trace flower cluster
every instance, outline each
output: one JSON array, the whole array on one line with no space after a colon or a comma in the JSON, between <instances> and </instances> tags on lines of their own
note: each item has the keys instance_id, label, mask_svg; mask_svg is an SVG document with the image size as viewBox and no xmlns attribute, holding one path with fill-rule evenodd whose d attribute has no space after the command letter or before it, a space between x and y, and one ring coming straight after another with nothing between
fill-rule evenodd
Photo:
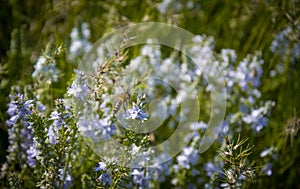
<instances>
[{"instance_id":1,"label":"flower cluster","mask_svg":"<svg viewBox=\"0 0 300 189\"><path fill-rule=\"evenodd\" d=\"M76 75L76 78L71 85L71 86L68 90L68 95L81 100L82 101L84 101L85 97L89 94L90 90L87 84L87 79L84 73L80 71L76 70L75 71Z\"/></svg>"},{"instance_id":2,"label":"flower cluster","mask_svg":"<svg viewBox=\"0 0 300 189\"><path fill-rule=\"evenodd\" d=\"M9 146L8 151L9 153L7 157L8 162L13 161L26 161L30 167L35 166L35 158L38 154L38 150L33 146L32 147L33 141L33 137L31 131L31 125L29 121L27 116L31 115L33 106L33 100L25 100L24 94L18 94L14 95L10 95L11 100L8 106L7 112L11 118L5 122L9 126L8 130L9 134ZM25 157L21 154L25 152Z\"/></svg>"},{"instance_id":3,"label":"flower cluster","mask_svg":"<svg viewBox=\"0 0 300 189\"><path fill-rule=\"evenodd\" d=\"M90 35L91 37L91 32L87 23L83 23L78 27L72 29L70 36L70 45L69 50L68 57L67 57L70 62L75 63L79 61L79 58L85 54L91 46L91 44L89 41Z\"/></svg>"},{"instance_id":4,"label":"flower cluster","mask_svg":"<svg viewBox=\"0 0 300 189\"><path fill-rule=\"evenodd\" d=\"M284 29L277 34L276 35L270 47L271 51L280 56L282 56L282 60L283 62L287 60L290 57L291 62L294 63L300 56L300 52L299 54L300 49L299 36L300 29L300 25L296 23L296 25L289 26Z\"/></svg>"},{"instance_id":5,"label":"flower cluster","mask_svg":"<svg viewBox=\"0 0 300 189\"><path fill-rule=\"evenodd\" d=\"M50 84L53 82L57 82L59 77L60 71L56 66L56 62L54 58L53 57L46 54L40 56L34 66L34 72L32 73L32 77L36 79L37 81L42 82L49 84Z\"/></svg>"},{"instance_id":6,"label":"flower cluster","mask_svg":"<svg viewBox=\"0 0 300 189\"><path fill-rule=\"evenodd\" d=\"M7 114L8 113L10 117L10 119L5 123L10 127L14 125L19 119L23 119L25 120L24 124L27 126L28 126L28 122L25 121L27 120L23 118L27 117L25 116L28 115L32 114L32 111L29 109L31 108L33 104L32 105L33 100L26 100L24 99L24 95L20 94L15 95L17 96L12 96L11 94L11 100L8 106Z\"/></svg>"}]
</instances>

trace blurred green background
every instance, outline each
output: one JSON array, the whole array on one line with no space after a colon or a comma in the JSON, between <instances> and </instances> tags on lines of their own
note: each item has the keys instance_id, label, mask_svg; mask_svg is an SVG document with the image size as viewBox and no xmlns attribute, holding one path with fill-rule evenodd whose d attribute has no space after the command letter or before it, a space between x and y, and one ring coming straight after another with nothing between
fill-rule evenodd
<instances>
[{"instance_id":1,"label":"blurred green background","mask_svg":"<svg viewBox=\"0 0 300 189\"><path fill-rule=\"evenodd\" d=\"M296 0L250 0L246 1L234 0L211 0L193 1L193 8L189 9L184 1L180 1L184 6L179 12L173 7L169 7L166 13L162 14L158 11L159 1L144 0L120 1L56 0L35 1L25 0L0 0L0 97L0 136L1 140L0 159L1 165L5 160L7 144L7 130L5 122L8 116L6 112L11 86L17 84L22 85L29 81L36 60L49 41L56 45L70 43L69 39L72 28L77 27L84 22L88 23L91 31L90 43L94 42L107 32L133 22L153 21L174 24L196 34L213 36L215 40L215 49L218 53L222 49L227 48L234 49L240 60L248 54L261 50L264 61L264 72L261 89L264 99L270 99L275 101L276 105L273 109L268 127L259 135L264 144L277 146L281 154L273 175L266 180L266 184L272 188L288 186L297 187L297 183L294 179L300 174L299 139L295 140L293 145L285 144L279 139L285 137L285 129L289 120L294 117L299 117L300 107L300 65L299 58L293 63L288 59L283 61L281 56L270 51L270 47L275 35L289 26L299 25L300 7L300 2ZM68 80L76 65L68 63L65 57L61 57L58 66L65 73L54 88L66 88ZM285 68L283 74L270 78L269 73L279 64L283 64ZM299 33L294 41L299 43ZM58 91L58 96L66 91ZM259 145L261 141L256 141L254 145Z\"/></svg>"}]
</instances>

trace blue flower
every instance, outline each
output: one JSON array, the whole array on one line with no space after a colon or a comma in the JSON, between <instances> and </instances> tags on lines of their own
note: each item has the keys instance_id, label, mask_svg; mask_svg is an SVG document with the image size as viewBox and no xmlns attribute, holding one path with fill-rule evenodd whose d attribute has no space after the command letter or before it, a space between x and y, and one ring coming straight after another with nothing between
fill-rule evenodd
<instances>
[{"instance_id":1,"label":"blue flower","mask_svg":"<svg viewBox=\"0 0 300 189\"><path fill-rule=\"evenodd\" d=\"M106 163L102 162L97 163L99 164L94 168L94 171L101 171L101 170L105 171L107 166Z\"/></svg>"},{"instance_id":2,"label":"blue flower","mask_svg":"<svg viewBox=\"0 0 300 189\"><path fill-rule=\"evenodd\" d=\"M199 158L198 150L197 150L190 146L191 147L185 147L182 152L177 158L178 164L179 165L184 168L189 169L191 168L191 165L196 165Z\"/></svg>"},{"instance_id":3,"label":"blue flower","mask_svg":"<svg viewBox=\"0 0 300 189\"><path fill-rule=\"evenodd\" d=\"M134 108L130 109L127 110L128 116L127 118L130 119L130 118L133 119L140 119L143 123L146 120L148 120L149 116L141 109L133 102L133 107Z\"/></svg>"},{"instance_id":4,"label":"blue flower","mask_svg":"<svg viewBox=\"0 0 300 189\"><path fill-rule=\"evenodd\" d=\"M90 137L94 139L96 139L96 135L95 128L98 126L96 122L92 120L87 120L84 116L82 117L81 117L77 123L78 130L79 130L84 137Z\"/></svg>"},{"instance_id":5,"label":"blue flower","mask_svg":"<svg viewBox=\"0 0 300 189\"><path fill-rule=\"evenodd\" d=\"M262 108L258 108L260 109L256 109L252 110L251 114L249 114L244 117L243 116L243 121L248 124L252 124L252 129L256 131L257 132L261 131L262 128L266 126L268 122L268 118L264 117L263 114L264 109Z\"/></svg>"},{"instance_id":6,"label":"blue flower","mask_svg":"<svg viewBox=\"0 0 300 189\"><path fill-rule=\"evenodd\" d=\"M71 176L67 171L65 176L65 174L64 169L59 169L59 179L64 182L64 189L68 189L72 183L72 178Z\"/></svg>"},{"instance_id":7,"label":"blue flower","mask_svg":"<svg viewBox=\"0 0 300 189\"><path fill-rule=\"evenodd\" d=\"M251 56L249 55L238 65L235 76L237 81L239 85L243 91L247 90L249 86L249 84L252 84L253 87L257 87L260 85L260 81L262 74L262 69L261 65L263 64L263 60L258 58L260 57L259 55L255 55Z\"/></svg>"},{"instance_id":8,"label":"blue flower","mask_svg":"<svg viewBox=\"0 0 300 189\"><path fill-rule=\"evenodd\" d=\"M84 73L85 72L75 70L76 75L77 74L75 79L71 85L71 86L67 92L69 96L72 96L83 101L84 101L85 97L90 93L90 89L88 85L87 84L86 77Z\"/></svg>"},{"instance_id":9,"label":"blue flower","mask_svg":"<svg viewBox=\"0 0 300 189\"><path fill-rule=\"evenodd\" d=\"M270 47L270 50L274 53L281 56L283 62L285 62L289 57L289 62L290 60L293 65L300 56L299 49L299 44L297 40L294 40L298 37L295 38L291 36L299 36L300 29L300 25L299 24L294 27L289 26L282 31L277 34ZM278 71L282 73L282 72L278 70Z\"/></svg>"},{"instance_id":10,"label":"blue flower","mask_svg":"<svg viewBox=\"0 0 300 189\"><path fill-rule=\"evenodd\" d=\"M34 167L36 164L36 158L38 157L39 153L40 153L38 149L33 146L29 146L31 147L26 151L28 157L27 158L27 162L30 167Z\"/></svg>"},{"instance_id":11,"label":"blue flower","mask_svg":"<svg viewBox=\"0 0 300 189\"><path fill-rule=\"evenodd\" d=\"M45 112L46 108L47 107L40 102L37 102L37 108L40 113L41 113Z\"/></svg>"},{"instance_id":12,"label":"blue flower","mask_svg":"<svg viewBox=\"0 0 300 189\"><path fill-rule=\"evenodd\" d=\"M105 172L101 174L98 178L99 182L100 180L104 186L108 184L111 185L112 185L112 178L108 172Z\"/></svg>"},{"instance_id":13,"label":"blue flower","mask_svg":"<svg viewBox=\"0 0 300 189\"><path fill-rule=\"evenodd\" d=\"M115 132L116 130L116 126L110 122L109 118L99 119L99 118L98 114L97 116L92 116L88 118L86 116L82 116L77 124L78 130L86 137L92 137L90 138L95 139L98 137L96 136L101 136L101 138L105 139L105 140L110 138Z\"/></svg>"},{"instance_id":14,"label":"blue flower","mask_svg":"<svg viewBox=\"0 0 300 189\"><path fill-rule=\"evenodd\" d=\"M264 157L268 155L271 155L274 150L274 147L269 147L271 148L268 148L264 150L260 153L260 157Z\"/></svg>"},{"instance_id":15,"label":"blue flower","mask_svg":"<svg viewBox=\"0 0 300 189\"><path fill-rule=\"evenodd\" d=\"M12 100L11 100L8 106L7 114L8 112L9 116L13 116L17 114L17 111L18 107L16 103Z\"/></svg>"},{"instance_id":16,"label":"blue flower","mask_svg":"<svg viewBox=\"0 0 300 189\"><path fill-rule=\"evenodd\" d=\"M51 58L44 55L41 55L34 66L35 69L33 73L32 72L32 77L37 79L48 84L58 81L58 79L60 71L61 70L57 69L55 60Z\"/></svg>"},{"instance_id":17,"label":"blue flower","mask_svg":"<svg viewBox=\"0 0 300 189\"><path fill-rule=\"evenodd\" d=\"M10 95L11 100L8 106L9 107L7 111L10 116L10 119L6 121L7 125L10 126L14 125L18 120L19 119L24 119L25 123L27 121L25 117L28 115L32 114L32 111L29 109L34 105L32 104L33 100L29 100L25 101L24 96L20 94L18 94L15 96Z\"/></svg>"},{"instance_id":18,"label":"blue flower","mask_svg":"<svg viewBox=\"0 0 300 189\"><path fill-rule=\"evenodd\" d=\"M52 112L51 112L49 121L50 120L54 120L59 119L59 115L57 111L56 110Z\"/></svg>"},{"instance_id":19,"label":"blue flower","mask_svg":"<svg viewBox=\"0 0 300 189\"><path fill-rule=\"evenodd\" d=\"M267 163L267 164L263 166L262 171L264 173L268 176L271 176L272 174L272 163Z\"/></svg>"},{"instance_id":20,"label":"blue flower","mask_svg":"<svg viewBox=\"0 0 300 189\"><path fill-rule=\"evenodd\" d=\"M15 115L13 116L8 120L6 122L7 125L10 126L14 125L18 120L20 116L19 115Z\"/></svg>"},{"instance_id":21,"label":"blue flower","mask_svg":"<svg viewBox=\"0 0 300 189\"><path fill-rule=\"evenodd\" d=\"M190 125L190 129L193 130L197 130L201 129L202 130L206 130L207 126L207 124L202 121L198 122L195 122Z\"/></svg>"},{"instance_id":22,"label":"blue flower","mask_svg":"<svg viewBox=\"0 0 300 189\"><path fill-rule=\"evenodd\" d=\"M89 93L88 94L89 90L89 87L85 84L81 84L74 82L73 82L69 90L68 89L68 94L69 96L72 95L76 98L78 98L82 100L83 102L85 98Z\"/></svg>"},{"instance_id":23,"label":"blue flower","mask_svg":"<svg viewBox=\"0 0 300 189\"><path fill-rule=\"evenodd\" d=\"M148 186L148 178L144 176L144 172L143 170L139 171L138 169L134 169L131 174L133 175L133 181L136 185L137 184L142 188L147 188Z\"/></svg>"},{"instance_id":24,"label":"blue flower","mask_svg":"<svg viewBox=\"0 0 300 189\"><path fill-rule=\"evenodd\" d=\"M49 120L54 120L53 123L54 126L60 130L62 127L63 126L66 124L63 118L66 118L64 117L66 116L62 117L62 115L55 110L55 111L52 112L50 116Z\"/></svg>"},{"instance_id":25,"label":"blue flower","mask_svg":"<svg viewBox=\"0 0 300 189\"><path fill-rule=\"evenodd\" d=\"M103 139L109 139L111 135L114 135L116 130L116 126L113 124L109 124L111 125L105 125L101 126L103 127L102 135Z\"/></svg>"},{"instance_id":26,"label":"blue flower","mask_svg":"<svg viewBox=\"0 0 300 189\"><path fill-rule=\"evenodd\" d=\"M212 163L213 162L209 162L204 165L204 170L205 170L208 177L212 177L213 176L215 172L221 172L220 168L219 168Z\"/></svg>"},{"instance_id":27,"label":"blue flower","mask_svg":"<svg viewBox=\"0 0 300 189\"><path fill-rule=\"evenodd\" d=\"M69 48L69 52L67 55L67 59L74 63L76 62L77 58L85 54L89 49L92 45L91 44L88 40L90 37L90 32L89 27L87 23L83 23L82 25L77 28L73 28L71 32L70 39L71 37L71 43Z\"/></svg>"},{"instance_id":28,"label":"blue flower","mask_svg":"<svg viewBox=\"0 0 300 189\"><path fill-rule=\"evenodd\" d=\"M58 143L58 139L57 135L58 137L58 132L55 126L54 128L53 125L50 125L50 128L49 126L47 134L50 144L56 144Z\"/></svg>"}]
</instances>

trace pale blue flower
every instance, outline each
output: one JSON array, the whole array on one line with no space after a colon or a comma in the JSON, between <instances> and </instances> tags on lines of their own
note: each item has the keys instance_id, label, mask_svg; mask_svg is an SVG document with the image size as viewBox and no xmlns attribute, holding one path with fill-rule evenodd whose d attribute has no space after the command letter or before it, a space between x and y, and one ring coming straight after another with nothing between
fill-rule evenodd
<instances>
[{"instance_id":1,"label":"pale blue flower","mask_svg":"<svg viewBox=\"0 0 300 189\"><path fill-rule=\"evenodd\" d=\"M30 167L34 167L36 164L36 160L40 152L39 151L36 147L32 146L30 146L30 147L26 152L28 157L27 158L27 162Z\"/></svg>"},{"instance_id":2,"label":"pale blue flower","mask_svg":"<svg viewBox=\"0 0 300 189\"><path fill-rule=\"evenodd\" d=\"M83 102L85 98L89 93L89 86L88 88L87 84L80 84L74 81L68 91L68 95L70 96L71 95L82 100Z\"/></svg>"},{"instance_id":3,"label":"pale blue flower","mask_svg":"<svg viewBox=\"0 0 300 189\"><path fill-rule=\"evenodd\" d=\"M71 41L69 52L67 55L67 59L71 61L72 63L76 63L77 58L78 58L84 55L91 47L92 46L89 40L91 33L89 29L89 27L87 23L84 23L78 27L73 28L70 35Z\"/></svg>"},{"instance_id":4,"label":"pale blue flower","mask_svg":"<svg viewBox=\"0 0 300 189\"><path fill-rule=\"evenodd\" d=\"M107 125L103 125L102 137L105 139L109 139L111 135L114 135L117 128L116 128L115 124L111 124Z\"/></svg>"},{"instance_id":5,"label":"pale blue flower","mask_svg":"<svg viewBox=\"0 0 300 189\"><path fill-rule=\"evenodd\" d=\"M47 136L49 140L50 144L54 144L54 145L58 143L58 132L55 126L54 128L53 125L50 125L48 129Z\"/></svg>"},{"instance_id":6,"label":"pale blue flower","mask_svg":"<svg viewBox=\"0 0 300 189\"><path fill-rule=\"evenodd\" d=\"M53 123L54 126L59 130L66 124L63 117L62 117L56 110L52 112L50 116L49 120L54 120Z\"/></svg>"},{"instance_id":7,"label":"pale blue flower","mask_svg":"<svg viewBox=\"0 0 300 189\"><path fill-rule=\"evenodd\" d=\"M8 112L9 116L13 116L17 114L17 111L18 107L16 103L15 104L13 100L11 100L8 106L7 114Z\"/></svg>"},{"instance_id":8,"label":"pale blue flower","mask_svg":"<svg viewBox=\"0 0 300 189\"><path fill-rule=\"evenodd\" d=\"M207 124L202 121L198 122L196 122L191 124L190 127L191 130L205 130L207 128Z\"/></svg>"},{"instance_id":9,"label":"pale blue flower","mask_svg":"<svg viewBox=\"0 0 300 189\"><path fill-rule=\"evenodd\" d=\"M266 174L267 176L271 176L272 174L272 163L268 163L264 165L262 169L262 172Z\"/></svg>"},{"instance_id":10,"label":"pale blue flower","mask_svg":"<svg viewBox=\"0 0 300 189\"><path fill-rule=\"evenodd\" d=\"M172 0L164 0L159 4L158 9L160 13L165 14L167 11L169 7L170 9L170 5L172 2Z\"/></svg>"},{"instance_id":11,"label":"pale blue flower","mask_svg":"<svg viewBox=\"0 0 300 189\"><path fill-rule=\"evenodd\" d=\"M274 39L270 47L270 50L274 53L282 57L282 62L285 62L289 57L289 61L294 64L296 61L300 56L300 48L299 39L300 26L298 23L297 25L293 27L289 26L282 31L277 34Z\"/></svg>"},{"instance_id":12,"label":"pale blue flower","mask_svg":"<svg viewBox=\"0 0 300 189\"><path fill-rule=\"evenodd\" d=\"M71 176L67 171L65 175L64 172L65 174L64 169L60 168L62 169L59 169L59 179L64 182L64 189L68 189L72 183L72 178Z\"/></svg>"},{"instance_id":13,"label":"pale blue flower","mask_svg":"<svg viewBox=\"0 0 300 189\"><path fill-rule=\"evenodd\" d=\"M268 155L271 155L273 150L274 150L274 147L269 147L271 148L268 148L264 150L260 153L260 157L264 157Z\"/></svg>"},{"instance_id":14,"label":"pale blue flower","mask_svg":"<svg viewBox=\"0 0 300 189\"><path fill-rule=\"evenodd\" d=\"M205 164L204 167L205 172L206 170L206 174L208 177L212 177L213 176L215 172L221 173L222 172L220 168L215 165L211 162L209 162Z\"/></svg>"},{"instance_id":15,"label":"pale blue flower","mask_svg":"<svg viewBox=\"0 0 300 189\"><path fill-rule=\"evenodd\" d=\"M7 125L10 126L14 125L18 120L20 116L19 115L15 115L13 116L8 120L6 122Z\"/></svg>"},{"instance_id":16,"label":"pale blue flower","mask_svg":"<svg viewBox=\"0 0 300 189\"><path fill-rule=\"evenodd\" d=\"M75 80L73 82L67 92L69 96L73 96L73 97L81 100L84 101L85 97L89 95L90 93L90 89L87 83L87 79L84 72L76 70L75 69L76 76Z\"/></svg>"},{"instance_id":17,"label":"pale blue flower","mask_svg":"<svg viewBox=\"0 0 300 189\"><path fill-rule=\"evenodd\" d=\"M165 153L163 153L156 157L155 160L156 164L153 165L152 174L150 175L154 175L157 177L155 177L158 182L164 182L166 177L171 173L170 168L172 166L172 162L171 158L172 158L169 154ZM169 159L169 160L163 163L160 163L166 160L164 159Z\"/></svg>"},{"instance_id":18,"label":"pale blue flower","mask_svg":"<svg viewBox=\"0 0 300 189\"><path fill-rule=\"evenodd\" d=\"M25 95L18 94L15 96L10 95L11 100L8 106L9 107L7 111L10 116L11 116L9 120L6 121L7 125L10 126L14 125L18 120L19 119L24 119L25 122L26 122L26 115L28 115L32 114L32 111L30 110L33 105L33 103L32 105L33 100L29 100L25 101L24 96ZM26 124L28 125L27 123L24 124Z\"/></svg>"},{"instance_id":19,"label":"pale blue flower","mask_svg":"<svg viewBox=\"0 0 300 189\"><path fill-rule=\"evenodd\" d=\"M263 61L264 60L260 59L260 55L249 55L241 61L236 70L235 77L237 82L242 90L244 91L248 89L250 83L253 87L257 87L260 85L260 81L262 74L262 69L261 65L263 64Z\"/></svg>"},{"instance_id":20,"label":"pale blue flower","mask_svg":"<svg viewBox=\"0 0 300 189\"><path fill-rule=\"evenodd\" d=\"M134 183L139 185L141 189L142 188L147 188L148 186L148 177L144 175L144 171L142 170L139 171L138 169L134 169L131 174L133 175L133 181Z\"/></svg>"},{"instance_id":21,"label":"pale blue flower","mask_svg":"<svg viewBox=\"0 0 300 189\"><path fill-rule=\"evenodd\" d=\"M37 104L37 108L39 112L40 113L41 113L45 112L46 108L46 106L42 104L42 103L38 101Z\"/></svg>"},{"instance_id":22,"label":"pale blue flower","mask_svg":"<svg viewBox=\"0 0 300 189\"><path fill-rule=\"evenodd\" d=\"M99 119L99 116L92 116L89 118L87 118L84 116L80 118L78 123L77 124L78 130L86 137L91 137L92 139L96 139L97 137L98 136L106 140L110 138L112 136L110 135L114 135L116 130L116 126L110 122L109 118Z\"/></svg>"},{"instance_id":23,"label":"pale blue flower","mask_svg":"<svg viewBox=\"0 0 300 189\"><path fill-rule=\"evenodd\" d=\"M108 185L112 185L112 178L108 172L105 172L101 174L98 178L99 181L102 182L102 183L104 186L108 184Z\"/></svg>"},{"instance_id":24,"label":"pale blue flower","mask_svg":"<svg viewBox=\"0 0 300 189\"><path fill-rule=\"evenodd\" d=\"M260 157L262 157L262 158L267 156L271 156L273 159L277 161L278 159L278 154L276 152L277 149L273 146L269 148L267 148L260 153Z\"/></svg>"},{"instance_id":25,"label":"pale blue flower","mask_svg":"<svg viewBox=\"0 0 300 189\"><path fill-rule=\"evenodd\" d=\"M177 158L178 165L184 168L189 169L191 168L191 165L193 165L197 164L199 157L198 150L194 149L193 147L189 146L190 147L185 147L182 152Z\"/></svg>"},{"instance_id":26,"label":"pale blue flower","mask_svg":"<svg viewBox=\"0 0 300 189\"><path fill-rule=\"evenodd\" d=\"M77 123L78 130L79 130L82 135L86 137L90 137L94 139L96 139L97 136L96 135L97 133L95 131L97 123L86 119L85 117L81 117Z\"/></svg>"},{"instance_id":27,"label":"pale blue flower","mask_svg":"<svg viewBox=\"0 0 300 189\"><path fill-rule=\"evenodd\" d=\"M47 84L49 84L53 82L57 82L61 70L57 69L55 60L53 59L47 58L46 55L41 55L34 66L35 69L33 73L32 72L32 77L46 83Z\"/></svg>"},{"instance_id":28,"label":"pale blue flower","mask_svg":"<svg viewBox=\"0 0 300 189\"><path fill-rule=\"evenodd\" d=\"M146 120L148 120L149 116L141 109L133 102L133 107L132 109L128 109L127 111L128 117L126 118L131 119L140 119L143 123Z\"/></svg>"},{"instance_id":29,"label":"pale blue flower","mask_svg":"<svg viewBox=\"0 0 300 189\"><path fill-rule=\"evenodd\" d=\"M251 114L249 114L243 117L243 121L248 124L252 124L252 129L256 131L257 132L261 131L261 129L262 129L266 126L268 122L268 118L263 116L263 108L258 108L260 109L256 109L252 110Z\"/></svg>"},{"instance_id":30,"label":"pale blue flower","mask_svg":"<svg viewBox=\"0 0 300 189\"><path fill-rule=\"evenodd\" d=\"M100 170L106 171L106 167L107 167L106 163L103 162L99 162L95 168L94 167L94 171L102 171Z\"/></svg>"},{"instance_id":31,"label":"pale blue flower","mask_svg":"<svg viewBox=\"0 0 300 189\"><path fill-rule=\"evenodd\" d=\"M59 119L59 115L57 111L56 110L52 112L51 112L49 121L50 120L55 120Z\"/></svg>"}]
</instances>

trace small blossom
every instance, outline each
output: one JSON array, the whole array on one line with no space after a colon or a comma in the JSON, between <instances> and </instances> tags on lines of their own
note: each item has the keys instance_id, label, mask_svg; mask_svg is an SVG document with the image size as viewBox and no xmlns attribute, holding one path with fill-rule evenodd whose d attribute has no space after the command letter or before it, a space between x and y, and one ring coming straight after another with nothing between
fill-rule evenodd
<instances>
[{"instance_id":1,"label":"small blossom","mask_svg":"<svg viewBox=\"0 0 300 189\"><path fill-rule=\"evenodd\" d=\"M33 103L32 105L33 100L29 100L25 101L24 96L25 95L18 94L15 96L10 96L11 100L8 106L9 106L7 113L12 117L10 119L6 121L7 125L10 126L14 125L18 120L19 119L24 119L25 122L26 120L26 115L28 115L32 114L32 111L30 110L33 105Z\"/></svg>"},{"instance_id":2,"label":"small blossom","mask_svg":"<svg viewBox=\"0 0 300 189\"><path fill-rule=\"evenodd\" d=\"M85 97L90 93L90 90L87 84L86 77L84 73L80 71L75 70L75 72L77 75L75 79L71 85L71 86L67 92L69 96L72 96L76 98L82 100L80 101L84 101Z\"/></svg>"},{"instance_id":3,"label":"small blossom","mask_svg":"<svg viewBox=\"0 0 300 189\"><path fill-rule=\"evenodd\" d=\"M274 150L274 147L271 147L266 149L260 153L260 157L264 157L268 155L271 155L273 150Z\"/></svg>"},{"instance_id":4,"label":"small blossom","mask_svg":"<svg viewBox=\"0 0 300 189\"><path fill-rule=\"evenodd\" d=\"M103 139L107 140L108 139L112 136L111 135L115 134L116 128L116 126L108 119L110 118L99 119L99 118L98 114L97 116L92 116L89 118L82 116L77 124L78 130L86 137L90 137L94 139L96 139L98 135L99 136Z\"/></svg>"},{"instance_id":5,"label":"small blossom","mask_svg":"<svg viewBox=\"0 0 300 189\"><path fill-rule=\"evenodd\" d=\"M58 132L55 126L54 128L53 125L49 125L51 126L48 128L47 136L49 140L50 144L54 144L54 145L58 143Z\"/></svg>"},{"instance_id":6,"label":"small blossom","mask_svg":"<svg viewBox=\"0 0 300 189\"><path fill-rule=\"evenodd\" d=\"M105 171L107 166L106 163L102 162L97 163L99 164L94 168L94 171L101 171L101 170Z\"/></svg>"},{"instance_id":7,"label":"small blossom","mask_svg":"<svg viewBox=\"0 0 300 189\"><path fill-rule=\"evenodd\" d=\"M39 153L40 153L38 149L33 146L29 146L31 147L26 151L28 156L27 162L30 167L34 167L36 164L36 158L38 157Z\"/></svg>"},{"instance_id":8,"label":"small blossom","mask_svg":"<svg viewBox=\"0 0 300 189\"><path fill-rule=\"evenodd\" d=\"M35 70L32 74L32 77L48 84L52 83L53 82L57 82L58 80L58 76L60 72L56 67L56 63L54 59L46 57L46 55L41 55L34 66Z\"/></svg>"},{"instance_id":9,"label":"small blossom","mask_svg":"<svg viewBox=\"0 0 300 189\"><path fill-rule=\"evenodd\" d=\"M81 117L77 123L78 130L80 131L82 135L86 137L90 137L94 139L96 139L97 135L96 137L97 134L95 130L96 128L95 122L88 120L84 117Z\"/></svg>"},{"instance_id":10,"label":"small blossom","mask_svg":"<svg viewBox=\"0 0 300 189\"><path fill-rule=\"evenodd\" d=\"M68 90L68 94L71 95L72 95L76 98L78 98L82 100L83 102L84 100L84 99L88 94L89 89L87 85L85 84L79 84L75 82L73 82L70 89Z\"/></svg>"},{"instance_id":11,"label":"small blossom","mask_svg":"<svg viewBox=\"0 0 300 189\"><path fill-rule=\"evenodd\" d=\"M102 183L104 186L108 184L108 185L112 185L112 178L108 172L105 172L101 174L98 178L99 181L102 182Z\"/></svg>"},{"instance_id":12,"label":"small blossom","mask_svg":"<svg viewBox=\"0 0 300 189\"><path fill-rule=\"evenodd\" d=\"M263 60L258 58L261 56L257 55L250 55L243 59L243 60L238 66L235 74L235 78L237 82L243 91L247 90L249 88L249 84L250 84L254 87L259 87L262 74L262 69L261 65L263 64Z\"/></svg>"},{"instance_id":13,"label":"small blossom","mask_svg":"<svg viewBox=\"0 0 300 189\"><path fill-rule=\"evenodd\" d=\"M133 182L136 184L140 184L138 185L142 188L147 188L148 186L148 178L144 176L144 172L143 170L139 171L138 169L134 169L131 174L133 175Z\"/></svg>"},{"instance_id":14,"label":"small blossom","mask_svg":"<svg viewBox=\"0 0 300 189\"><path fill-rule=\"evenodd\" d=\"M16 103L14 103L13 99L11 102L10 100L10 104L9 102L7 113L10 115L8 116L13 116L17 114L17 111L18 107ZM12 96L11 97L12 99Z\"/></svg>"},{"instance_id":15,"label":"small blossom","mask_svg":"<svg viewBox=\"0 0 300 189\"><path fill-rule=\"evenodd\" d=\"M70 174L67 172L65 175L64 169L59 169L59 179L64 182L64 189L68 189L70 186L72 182L72 178Z\"/></svg>"},{"instance_id":16,"label":"small blossom","mask_svg":"<svg viewBox=\"0 0 300 189\"><path fill-rule=\"evenodd\" d=\"M13 116L8 120L6 122L7 125L10 126L14 125L18 120L19 119L19 115L15 115Z\"/></svg>"},{"instance_id":17,"label":"small blossom","mask_svg":"<svg viewBox=\"0 0 300 189\"><path fill-rule=\"evenodd\" d=\"M261 131L262 128L266 126L268 122L268 118L264 117L263 112L263 108L259 108L261 109L256 109L252 110L251 114L249 114L244 117L243 116L243 121L248 124L252 124L252 129L256 131L257 132Z\"/></svg>"},{"instance_id":18,"label":"small blossom","mask_svg":"<svg viewBox=\"0 0 300 189\"><path fill-rule=\"evenodd\" d=\"M197 150L190 146L191 147L185 147L182 152L177 158L178 165L179 165L184 168L189 169L191 168L191 165L196 165L199 158L198 150Z\"/></svg>"},{"instance_id":19,"label":"small blossom","mask_svg":"<svg viewBox=\"0 0 300 189\"><path fill-rule=\"evenodd\" d=\"M46 108L46 106L42 104L42 103L38 101L37 104L37 108L39 112L40 113L41 113L45 112Z\"/></svg>"},{"instance_id":20,"label":"small blossom","mask_svg":"<svg viewBox=\"0 0 300 189\"><path fill-rule=\"evenodd\" d=\"M59 119L59 115L57 111L56 110L54 111L50 114L50 119L48 120L55 120Z\"/></svg>"},{"instance_id":21,"label":"small blossom","mask_svg":"<svg viewBox=\"0 0 300 189\"><path fill-rule=\"evenodd\" d=\"M194 123L193 122L190 126L190 129L193 130L200 130L198 129L205 130L207 128L207 124L202 121Z\"/></svg>"},{"instance_id":22,"label":"small blossom","mask_svg":"<svg viewBox=\"0 0 300 189\"><path fill-rule=\"evenodd\" d=\"M87 23L82 23L77 29L76 27L72 29L70 36L71 40L70 49L69 47L69 52L67 55L68 60L70 60L73 64L78 59L76 58L83 56L91 47L92 46L90 42L89 43L90 33L89 27Z\"/></svg>"},{"instance_id":23,"label":"small blossom","mask_svg":"<svg viewBox=\"0 0 300 189\"><path fill-rule=\"evenodd\" d=\"M56 110L52 112L50 116L49 120L54 120L53 123L53 124L59 131L62 127L63 126L65 125L65 122L62 116L61 116Z\"/></svg>"},{"instance_id":24,"label":"small blossom","mask_svg":"<svg viewBox=\"0 0 300 189\"><path fill-rule=\"evenodd\" d=\"M167 11L169 7L172 2L172 0L163 0L158 7L159 12L165 14Z\"/></svg>"},{"instance_id":25,"label":"small blossom","mask_svg":"<svg viewBox=\"0 0 300 189\"><path fill-rule=\"evenodd\" d=\"M129 115L128 114L128 119L140 119L143 123L146 119L147 121L149 116L141 109L134 103L133 102L133 107L132 109L128 109L127 112Z\"/></svg>"},{"instance_id":26,"label":"small blossom","mask_svg":"<svg viewBox=\"0 0 300 189\"><path fill-rule=\"evenodd\" d=\"M213 176L215 172L221 172L220 168L219 168L212 163L213 162L209 162L205 164L204 167L205 172L206 170L206 174L208 177L212 177Z\"/></svg>"},{"instance_id":27,"label":"small blossom","mask_svg":"<svg viewBox=\"0 0 300 189\"><path fill-rule=\"evenodd\" d=\"M262 172L266 174L267 176L271 176L272 174L272 165L273 164L269 163L265 165L264 165L262 169Z\"/></svg>"}]
</instances>

